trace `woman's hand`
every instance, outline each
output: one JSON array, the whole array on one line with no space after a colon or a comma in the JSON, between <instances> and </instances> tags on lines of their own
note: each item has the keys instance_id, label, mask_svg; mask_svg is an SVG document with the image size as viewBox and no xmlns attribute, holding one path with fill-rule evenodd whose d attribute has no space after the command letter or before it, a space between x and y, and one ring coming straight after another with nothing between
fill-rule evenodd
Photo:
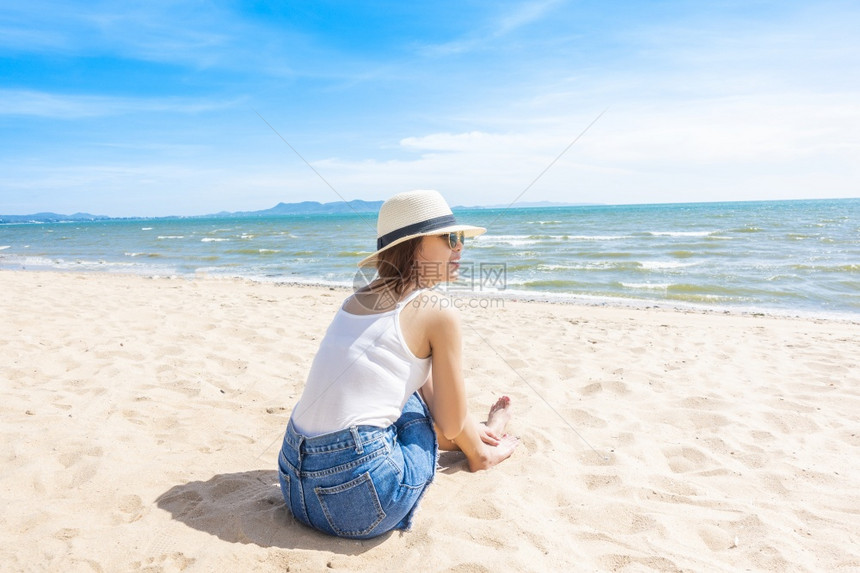
<instances>
[{"instance_id":1,"label":"woman's hand","mask_svg":"<svg viewBox=\"0 0 860 573\"><path fill-rule=\"evenodd\" d=\"M503 436L499 436L487 427L486 423L483 422L478 425L480 437L483 443L492 446L499 446L500 440Z\"/></svg>"}]
</instances>

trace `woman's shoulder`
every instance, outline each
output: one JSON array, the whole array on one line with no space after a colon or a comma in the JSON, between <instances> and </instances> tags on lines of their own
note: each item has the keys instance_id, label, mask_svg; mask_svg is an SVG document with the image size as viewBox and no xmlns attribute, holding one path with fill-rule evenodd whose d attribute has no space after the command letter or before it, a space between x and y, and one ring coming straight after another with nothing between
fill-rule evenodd
<instances>
[{"instance_id":1,"label":"woman's shoulder","mask_svg":"<svg viewBox=\"0 0 860 573\"><path fill-rule=\"evenodd\" d=\"M433 290L423 290L414 296L408 304L413 310L413 314L419 317L423 320L436 325L450 323L459 324L459 314L456 309L453 299L447 295Z\"/></svg>"}]
</instances>

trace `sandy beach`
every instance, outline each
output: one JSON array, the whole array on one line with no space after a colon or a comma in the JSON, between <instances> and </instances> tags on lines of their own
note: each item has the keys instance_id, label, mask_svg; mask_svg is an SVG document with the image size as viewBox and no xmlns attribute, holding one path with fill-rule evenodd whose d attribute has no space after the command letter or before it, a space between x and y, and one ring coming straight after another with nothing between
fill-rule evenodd
<instances>
[{"instance_id":1,"label":"sandy beach","mask_svg":"<svg viewBox=\"0 0 860 573\"><path fill-rule=\"evenodd\" d=\"M860 567L860 322L743 315L708 312L460 299L465 347L464 365L472 411L481 416L498 395L510 395L515 413L510 429L522 442L510 460L490 471L470 475L459 453L442 454L438 476L423 500L412 531L361 542L326 537L297 524L286 511L277 485L276 458L283 430L329 319L349 291L226 280L151 279L135 276L0 271L0 366L3 452L0 569L12 571L463 571L851 571Z\"/></svg>"}]
</instances>

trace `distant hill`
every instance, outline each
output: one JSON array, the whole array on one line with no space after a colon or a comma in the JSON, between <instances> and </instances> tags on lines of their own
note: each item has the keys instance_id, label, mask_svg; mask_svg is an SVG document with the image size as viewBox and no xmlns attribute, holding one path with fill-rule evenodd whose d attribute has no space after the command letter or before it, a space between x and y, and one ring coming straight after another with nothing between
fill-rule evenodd
<instances>
[{"instance_id":1,"label":"distant hill","mask_svg":"<svg viewBox=\"0 0 860 573\"><path fill-rule=\"evenodd\" d=\"M34 222L45 223L56 222L79 221L85 221L106 220L111 218L103 215L94 215L87 213L77 213L70 215L59 214L51 212L42 212L40 213L25 215L0 215L0 223L25 223Z\"/></svg>"},{"instance_id":2,"label":"distant hill","mask_svg":"<svg viewBox=\"0 0 860 573\"><path fill-rule=\"evenodd\" d=\"M353 200L346 202L342 201L323 203L312 201L306 201L295 203L286 203L282 202L271 208L257 211L244 211L230 212L224 211L213 214L196 216L187 218L220 217L263 217L283 215L319 214L377 213L384 201ZM87 213L77 213L70 215L66 215L48 212L26 215L0 215L0 223L43 223L109 220L114 218L102 215L94 215ZM577 206L588 205L583 203L563 203L543 201L539 202L517 202L512 206L516 208L531 208L565 206ZM486 206L458 206L453 209L491 209L508 208L508 204ZM172 218L177 217L140 217L145 219ZM121 219L138 219L135 217L122 217Z\"/></svg>"},{"instance_id":3,"label":"distant hill","mask_svg":"<svg viewBox=\"0 0 860 573\"><path fill-rule=\"evenodd\" d=\"M262 217L282 215L311 214L368 213L377 213L384 201L373 201L353 200L348 202L340 202L321 203L313 201L307 201L296 203L280 203L269 209L255 211L223 212L212 214L189 217L187 218L224 217ZM45 223L108 220L113 219L137 219L137 217L126 217L116 218L100 215L94 215L86 213L79 213L68 215L46 212L27 215L0 215L0 223ZM173 218L178 217L139 217L144 219Z\"/></svg>"},{"instance_id":4,"label":"distant hill","mask_svg":"<svg viewBox=\"0 0 860 573\"><path fill-rule=\"evenodd\" d=\"M217 216L258 217L277 215L316 214L363 213L377 213L384 201L373 201L354 200L346 202L342 201L325 203L321 203L314 201L305 201L297 203L280 203L269 209L256 211L222 212L216 214Z\"/></svg>"}]
</instances>

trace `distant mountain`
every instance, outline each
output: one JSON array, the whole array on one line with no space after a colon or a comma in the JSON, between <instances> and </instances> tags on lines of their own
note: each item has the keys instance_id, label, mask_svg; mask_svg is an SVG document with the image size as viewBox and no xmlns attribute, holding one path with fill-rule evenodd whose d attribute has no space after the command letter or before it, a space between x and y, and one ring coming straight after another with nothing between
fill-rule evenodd
<instances>
[{"instance_id":1,"label":"distant mountain","mask_svg":"<svg viewBox=\"0 0 860 573\"><path fill-rule=\"evenodd\" d=\"M279 203L272 208L256 211L221 212L208 215L197 216L188 218L219 217L262 217L284 215L323 214L378 213L383 201L352 200L347 202L343 201L324 203L313 201L306 201L295 203ZM87 213L77 213L70 215L66 215L49 212L43 212L29 215L0 215L0 223L41 223L107 220L115 218L102 215L94 215ZM590 205L583 203L564 203L544 201L538 202L521 202L514 203L513 208L531 208L565 206L577 206ZM485 206L458 206L453 209L489 209L508 208L509 204ZM178 217L141 217L146 219L171 218ZM135 217L123 217L120 219L138 219Z\"/></svg>"},{"instance_id":2,"label":"distant mountain","mask_svg":"<svg viewBox=\"0 0 860 573\"><path fill-rule=\"evenodd\" d=\"M313 201L307 201L296 203L280 203L269 209L256 211L222 212L214 214L195 216L188 218L223 217L260 217L284 215L309 214L368 213L377 213L384 201L373 201L354 200L347 202L320 203ZM66 215L48 212L26 215L0 215L0 223L44 223L105 220L116 219L137 219L137 217L126 217L116 218L100 215L94 215L86 213L78 213L71 215ZM140 217L146 219L165 219L178 218L174 216L164 217Z\"/></svg>"},{"instance_id":3,"label":"distant mountain","mask_svg":"<svg viewBox=\"0 0 860 573\"><path fill-rule=\"evenodd\" d=\"M216 214L217 216L258 217L277 215L316 214L363 213L377 213L384 201L373 201L354 200L346 202L342 201L337 202L321 203L314 201L305 201L297 203L280 203L269 209L256 211L222 212Z\"/></svg>"},{"instance_id":4,"label":"distant mountain","mask_svg":"<svg viewBox=\"0 0 860 573\"><path fill-rule=\"evenodd\" d=\"M0 215L0 223L27 223L32 222L45 223L75 221L85 221L106 220L111 218L103 215L94 215L87 213L77 213L70 215L66 215L49 212L43 212L29 215Z\"/></svg>"}]
</instances>

